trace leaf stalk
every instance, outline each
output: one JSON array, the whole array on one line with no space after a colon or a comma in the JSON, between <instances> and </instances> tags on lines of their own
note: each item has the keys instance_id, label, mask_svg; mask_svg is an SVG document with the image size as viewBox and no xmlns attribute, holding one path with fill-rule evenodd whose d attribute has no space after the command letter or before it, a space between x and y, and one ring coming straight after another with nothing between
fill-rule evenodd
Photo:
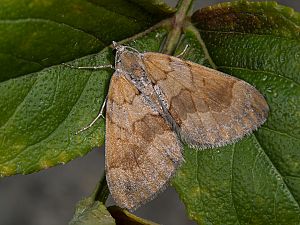
<instances>
[{"instance_id":1,"label":"leaf stalk","mask_svg":"<svg viewBox=\"0 0 300 225\"><path fill-rule=\"evenodd\" d=\"M165 45L163 51L166 54L173 54L180 39L184 25L186 21L189 17L192 8L193 0L183 0L179 1L176 7L177 11L174 16L172 22L172 28L167 37Z\"/></svg>"}]
</instances>

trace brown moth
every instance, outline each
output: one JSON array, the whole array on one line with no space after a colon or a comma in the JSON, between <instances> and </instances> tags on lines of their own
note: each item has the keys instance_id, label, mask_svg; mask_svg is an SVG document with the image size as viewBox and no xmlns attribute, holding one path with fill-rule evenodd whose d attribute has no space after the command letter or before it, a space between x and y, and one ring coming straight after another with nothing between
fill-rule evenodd
<instances>
[{"instance_id":1,"label":"brown moth","mask_svg":"<svg viewBox=\"0 0 300 225\"><path fill-rule=\"evenodd\" d=\"M105 146L106 156L106 177L109 189L113 198L120 207L133 211L142 204L152 199L165 188L176 169L183 160L181 141L195 148L202 149L221 146L237 141L257 128L265 122L269 108L263 96L251 85L241 80L218 71L168 55L151 52L141 53L130 47L120 45L114 42L114 46L116 50L115 71L111 79L107 100L106 113L106 141Z\"/></svg>"}]
</instances>

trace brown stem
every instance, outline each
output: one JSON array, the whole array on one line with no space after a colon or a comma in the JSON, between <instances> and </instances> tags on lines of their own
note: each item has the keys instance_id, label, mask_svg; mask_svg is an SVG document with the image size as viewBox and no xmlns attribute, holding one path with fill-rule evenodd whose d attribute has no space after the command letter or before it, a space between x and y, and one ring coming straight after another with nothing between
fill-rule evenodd
<instances>
[{"instance_id":1,"label":"brown stem","mask_svg":"<svg viewBox=\"0 0 300 225\"><path fill-rule=\"evenodd\" d=\"M177 5L177 9L178 9L173 18L172 25L172 29L169 33L167 37L166 43L164 47L163 52L167 54L173 54L181 36L183 26L191 10L191 5L192 7L193 0L180 0Z\"/></svg>"}]
</instances>

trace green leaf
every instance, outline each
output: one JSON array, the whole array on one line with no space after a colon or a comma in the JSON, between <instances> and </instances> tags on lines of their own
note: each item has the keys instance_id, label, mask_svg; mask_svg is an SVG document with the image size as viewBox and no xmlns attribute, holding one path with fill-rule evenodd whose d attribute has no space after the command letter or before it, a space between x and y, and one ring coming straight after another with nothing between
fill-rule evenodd
<instances>
[{"instance_id":1,"label":"green leaf","mask_svg":"<svg viewBox=\"0 0 300 225\"><path fill-rule=\"evenodd\" d=\"M270 107L270 113L267 123L255 133L237 143L222 148L203 151L199 151L185 147L185 162L172 182L186 206L189 216L200 224L298 224L300 212L299 206L300 198L300 154L298 150L300 146L299 73L300 69L299 14L286 7L280 6L274 3L252 3L241 1L237 3L227 3L197 11L192 18L193 25L186 22L183 36L176 51L180 52L189 43L186 59L221 70L245 80L255 86L265 95ZM4 34L18 30L17 35L10 34L11 39L22 34L26 37L9 45L9 40L0 36L0 63L4 71L0 85L0 175L7 176L18 173L29 173L61 163L67 162L90 151L92 147L104 144L104 120L99 121L87 131L75 136L75 132L88 124L95 118L106 95L112 70L86 71L75 70L62 66L54 66L35 73L42 68L76 58L71 64L77 66L105 65L113 63L114 55L110 48L102 48L113 40L120 40L114 37L124 38L151 24L157 19L165 16L167 7L155 3L159 1L149 1L153 6L145 17L141 16L143 24L133 24L115 29L111 26L102 27L100 20L87 31L84 21L70 16L66 23L60 13L50 13L51 5L42 13L33 11L39 16L54 15L60 19L46 18L55 24L55 28L44 29L45 35L36 39L32 36L32 25L25 29L23 23L20 28L13 30L8 29ZM151 30L128 39L126 43L141 51L159 51L163 47L167 35L172 30L173 20L169 20L160 28ZM3 21L0 26L10 26L11 20L23 21L28 10L21 11L30 4L26 4L8 13L1 7L0 14ZM90 1L66 1L66 5L76 2L80 5L91 4L90 10L96 10L102 3L112 11L112 5L107 1ZM121 15L130 13L128 2L119 0L120 7L115 7L115 12ZM59 36L55 46L48 37L52 33ZM141 1L136 7L148 8L148 1ZM33 5L47 3L47 1L26 1ZM78 8L69 6L70 14L78 12ZM76 59L80 57L103 49L100 53ZM109 34L100 37L106 29L112 30ZM161 9L160 17L156 16L155 8ZM7 5L12 4L18 2L5 0ZM90 41L82 43L83 37ZM132 11L132 16L141 11ZM19 19L16 15L23 15L23 19ZM102 14L95 13L100 19ZM61 10L56 6L52 10ZM87 18L91 14L83 13ZM78 49L71 49L79 45Z\"/></svg>"},{"instance_id":2,"label":"green leaf","mask_svg":"<svg viewBox=\"0 0 300 225\"><path fill-rule=\"evenodd\" d=\"M144 30L174 11L172 8L168 8L160 1L148 1L147 6L152 6L155 10L144 8L138 5L125 0L108 0L96 1L92 0L88 1L82 0L45 0L41 1L27 0L2 0L0 11L0 82L16 77L28 74L56 64L78 58L89 54L98 52L113 41L118 41L135 34Z\"/></svg>"},{"instance_id":3,"label":"green leaf","mask_svg":"<svg viewBox=\"0 0 300 225\"><path fill-rule=\"evenodd\" d=\"M153 4L156 9L155 13L148 11L140 6L124 0L102 1L64 0L48 0L42 1L24 0L20 1L6 0L1 2L0 15L0 128L0 176L7 176L19 173L26 174L56 165L60 163L65 163L77 157L85 154L95 146L101 146L104 142L104 127L103 120L90 130L79 135L74 135L78 130L90 123L97 113L106 95L110 77L113 71L109 70L93 71L79 71L60 66L47 67L66 61L78 58L86 55L90 56L77 60L74 64L87 65L112 64L114 57L111 49L102 49L114 40L118 41L145 29L158 20L173 12L163 5L159 6L157 1L148 1L148 5ZM164 36L150 37L154 40L161 40ZM91 53L102 50L99 54L91 55Z\"/></svg>"},{"instance_id":4,"label":"green leaf","mask_svg":"<svg viewBox=\"0 0 300 225\"><path fill-rule=\"evenodd\" d=\"M68 225L106 225L110 224L127 225L159 225L155 223L150 221L136 216L126 210L121 208L117 206L111 206L106 209L102 203L105 202L109 194L109 190L107 185L105 176L103 176L91 196L82 200L77 204L74 216Z\"/></svg>"},{"instance_id":5,"label":"green leaf","mask_svg":"<svg viewBox=\"0 0 300 225\"><path fill-rule=\"evenodd\" d=\"M300 15L291 9L272 2L256 3L244 1L237 2L220 4L197 11L192 18L192 22L196 25L198 30L191 26L187 28L185 38L182 45L189 43L194 47L202 43L203 51L198 53L199 57L196 61L208 63L213 67L242 79L252 84L264 94L270 107L270 112L267 122L253 135L229 146L205 151L196 151L187 147L185 149L185 162L172 182L186 206L189 216L200 224L299 224L300 218L300 151L300 86L299 82L300 60L300 34L299 30L300 22Z\"/></svg>"},{"instance_id":6,"label":"green leaf","mask_svg":"<svg viewBox=\"0 0 300 225\"><path fill-rule=\"evenodd\" d=\"M107 210L105 206L99 201L94 201L92 197L87 198L82 200L77 204L75 214L73 218L68 225L116 225L115 221Z\"/></svg>"}]
</instances>

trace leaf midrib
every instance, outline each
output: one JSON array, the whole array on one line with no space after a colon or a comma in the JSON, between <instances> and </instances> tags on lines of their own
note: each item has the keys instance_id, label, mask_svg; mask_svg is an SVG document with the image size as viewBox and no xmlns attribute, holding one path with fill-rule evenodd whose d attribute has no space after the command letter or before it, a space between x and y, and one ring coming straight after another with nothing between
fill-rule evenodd
<instances>
[{"instance_id":1,"label":"leaf midrib","mask_svg":"<svg viewBox=\"0 0 300 225\"><path fill-rule=\"evenodd\" d=\"M54 25L58 25L67 27L72 29L72 30L80 32L92 37L93 39L97 39L101 44L101 45L106 46L106 44L104 44L104 42L94 35L84 30L82 30L78 28L72 26L68 24L52 20L48 19L40 18L25 18L27 19L23 19L5 20L0 20L0 23L6 24L21 23L28 23L37 22L46 23L50 23Z\"/></svg>"},{"instance_id":2,"label":"leaf midrib","mask_svg":"<svg viewBox=\"0 0 300 225\"><path fill-rule=\"evenodd\" d=\"M30 63L36 64L42 67L44 67L43 65L38 62L26 59L26 58L19 57L10 53L2 52L0 52L0 55L6 55L22 61ZM24 75L26 75L25 73ZM5 82L4 80L3 82ZM0 83L2 83L1 81Z\"/></svg>"},{"instance_id":3,"label":"leaf midrib","mask_svg":"<svg viewBox=\"0 0 300 225\"><path fill-rule=\"evenodd\" d=\"M227 31L213 30L209 30L198 28L201 34L201 32L212 33L229 34L237 34L242 35L257 36L270 37L280 39L290 40L299 41L299 37L291 38L293 37L279 36L281 35L276 36L275 34L266 34L254 33L250 33L239 31Z\"/></svg>"}]
</instances>

